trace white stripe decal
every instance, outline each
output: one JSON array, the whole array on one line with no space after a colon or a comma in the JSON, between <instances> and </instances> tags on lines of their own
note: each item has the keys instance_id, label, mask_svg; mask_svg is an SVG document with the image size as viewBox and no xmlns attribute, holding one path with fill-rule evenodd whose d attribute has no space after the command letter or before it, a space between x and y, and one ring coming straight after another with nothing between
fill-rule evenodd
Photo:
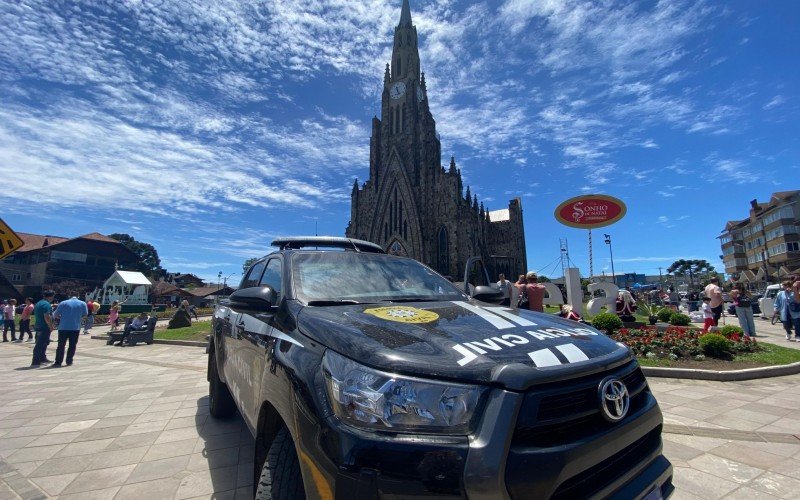
<instances>
[{"instance_id":1,"label":"white stripe decal","mask_svg":"<svg viewBox=\"0 0 800 500\"><path fill-rule=\"evenodd\" d=\"M533 361L536 367L542 367L553 366L561 364L561 362L556 356L553 352L548 349L543 349L527 353Z\"/></svg>"},{"instance_id":2,"label":"white stripe decal","mask_svg":"<svg viewBox=\"0 0 800 500\"><path fill-rule=\"evenodd\" d=\"M465 302L453 301L452 303L474 313L493 325L498 329L514 328L513 324L498 316Z\"/></svg>"},{"instance_id":3,"label":"white stripe decal","mask_svg":"<svg viewBox=\"0 0 800 500\"><path fill-rule=\"evenodd\" d=\"M488 307L484 308L491 311L521 326L538 326L537 324L524 318L519 315L513 313L508 309L501 307Z\"/></svg>"},{"instance_id":4,"label":"white stripe decal","mask_svg":"<svg viewBox=\"0 0 800 500\"><path fill-rule=\"evenodd\" d=\"M469 363L478 358L476 354L475 354L465 347L457 344L451 347L463 356L463 358L457 361L460 366L464 366Z\"/></svg>"},{"instance_id":5,"label":"white stripe decal","mask_svg":"<svg viewBox=\"0 0 800 500\"><path fill-rule=\"evenodd\" d=\"M571 344L567 344L556 346L556 347L567 359L571 363L577 362L584 361L589 359L587 355L575 345L570 343Z\"/></svg>"}]
</instances>

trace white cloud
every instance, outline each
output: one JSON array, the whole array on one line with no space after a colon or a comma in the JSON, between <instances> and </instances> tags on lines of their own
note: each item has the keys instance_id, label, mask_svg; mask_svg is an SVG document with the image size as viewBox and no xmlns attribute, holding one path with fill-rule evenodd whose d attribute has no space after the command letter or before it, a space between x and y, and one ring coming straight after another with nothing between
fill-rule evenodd
<instances>
[{"instance_id":1,"label":"white cloud","mask_svg":"<svg viewBox=\"0 0 800 500\"><path fill-rule=\"evenodd\" d=\"M782 104L786 102L786 98L781 95L776 95L766 104L763 107L764 110L768 110L781 105Z\"/></svg>"}]
</instances>

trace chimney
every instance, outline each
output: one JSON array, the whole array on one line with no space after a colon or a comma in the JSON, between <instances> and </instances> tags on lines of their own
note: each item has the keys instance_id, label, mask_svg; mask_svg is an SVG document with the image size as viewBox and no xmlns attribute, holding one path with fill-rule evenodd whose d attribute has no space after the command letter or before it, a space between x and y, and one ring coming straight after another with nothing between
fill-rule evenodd
<instances>
[{"instance_id":1,"label":"chimney","mask_svg":"<svg viewBox=\"0 0 800 500\"><path fill-rule=\"evenodd\" d=\"M753 199L750 203L753 210L756 211L760 210L761 208L758 203L757 199Z\"/></svg>"}]
</instances>

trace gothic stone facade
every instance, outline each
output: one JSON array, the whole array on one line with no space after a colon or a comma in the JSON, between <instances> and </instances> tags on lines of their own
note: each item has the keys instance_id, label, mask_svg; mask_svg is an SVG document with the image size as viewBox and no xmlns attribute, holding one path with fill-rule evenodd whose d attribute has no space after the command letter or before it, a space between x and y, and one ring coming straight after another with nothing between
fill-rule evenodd
<instances>
[{"instance_id":1,"label":"gothic stone facade","mask_svg":"<svg viewBox=\"0 0 800 500\"><path fill-rule=\"evenodd\" d=\"M386 66L382 99L381 118L373 117L370 147L370 177L361 187L356 180L353 187L351 205L351 220L346 230L346 236L376 242L391 253L409 256L426 264L443 274L461 280L465 263L470 256L482 256L488 265L493 280L500 271L512 280L527 269L522 207L519 198L510 200L508 208L489 212L467 188L464 196L461 174L453 157L447 169L441 166L441 147L429 107L424 74L420 68L416 27L412 24L408 0L404 0L399 24L395 29L392 62Z\"/></svg>"}]
</instances>

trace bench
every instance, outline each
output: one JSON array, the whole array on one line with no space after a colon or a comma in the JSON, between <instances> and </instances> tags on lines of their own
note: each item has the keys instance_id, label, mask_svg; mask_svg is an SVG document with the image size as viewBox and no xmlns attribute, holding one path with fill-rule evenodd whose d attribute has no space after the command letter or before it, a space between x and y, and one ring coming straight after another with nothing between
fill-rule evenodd
<instances>
[{"instance_id":1,"label":"bench","mask_svg":"<svg viewBox=\"0 0 800 500\"><path fill-rule=\"evenodd\" d=\"M107 346L113 344L122 340L125 332L130 330L130 334L126 337L125 344L132 346L134 346L138 343L142 342L149 345L153 343L154 339L154 331L158 318L154 315L152 315L146 324L146 328L139 330L131 330L132 318L128 318L126 321L122 332L115 332L109 333L109 338L107 342Z\"/></svg>"}]
</instances>

